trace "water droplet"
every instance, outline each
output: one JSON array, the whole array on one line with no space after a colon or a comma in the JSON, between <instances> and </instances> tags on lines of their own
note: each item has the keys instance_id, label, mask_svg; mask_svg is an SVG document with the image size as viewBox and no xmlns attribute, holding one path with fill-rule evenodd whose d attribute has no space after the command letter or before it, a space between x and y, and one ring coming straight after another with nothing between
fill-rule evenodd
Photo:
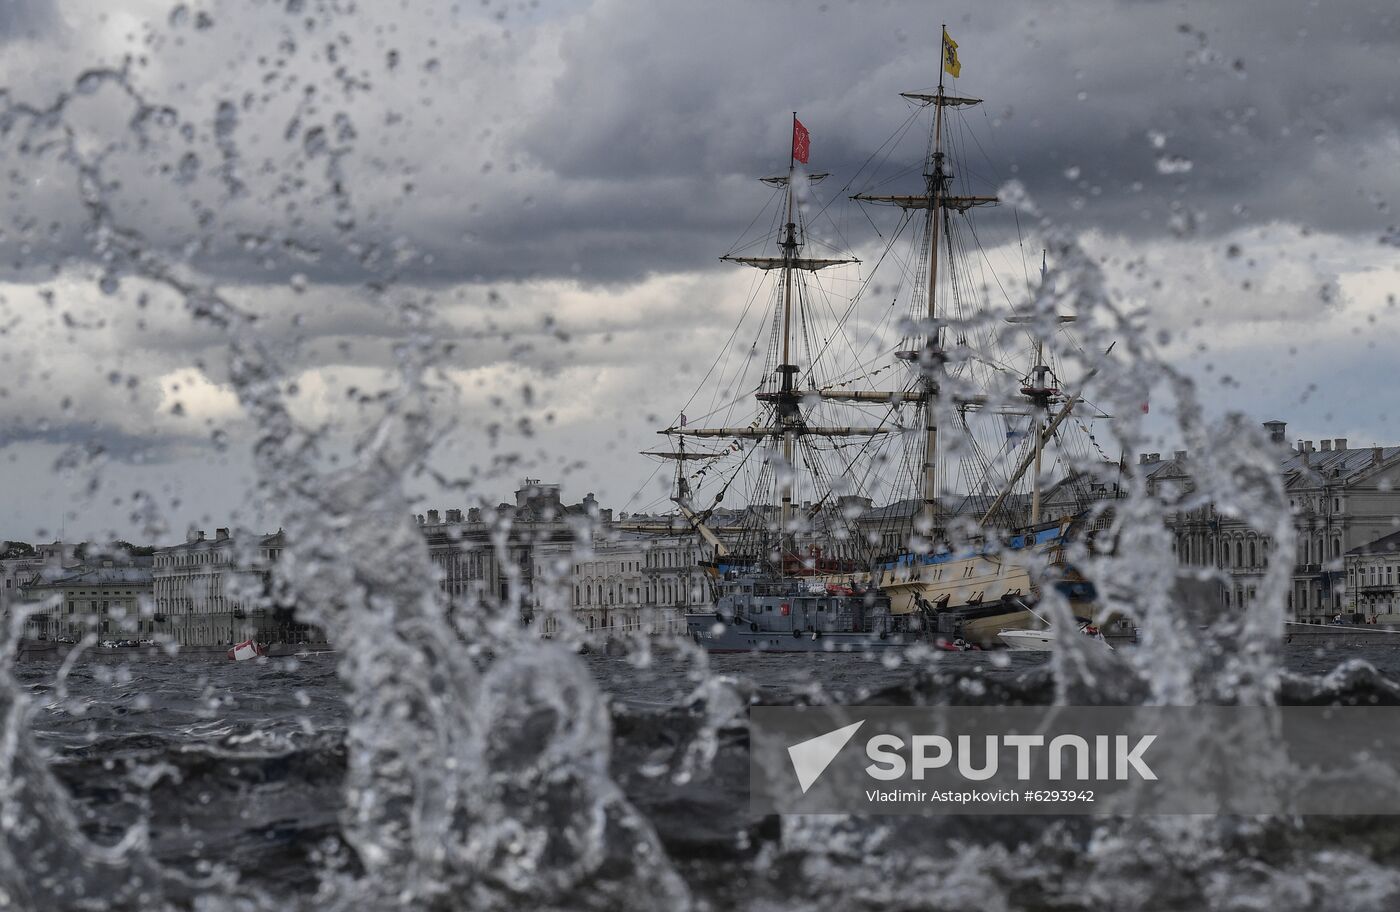
<instances>
[{"instance_id":1,"label":"water droplet","mask_svg":"<svg viewBox=\"0 0 1400 912\"><path fill-rule=\"evenodd\" d=\"M237 125L238 119L237 108L233 102L228 100L221 100L218 105L216 112L214 124L216 136L221 139L225 139L231 136Z\"/></svg>"},{"instance_id":2,"label":"water droplet","mask_svg":"<svg viewBox=\"0 0 1400 912\"><path fill-rule=\"evenodd\" d=\"M306 275L302 273L298 273L291 276L289 284L296 293L301 294L307 290L308 284L308 280Z\"/></svg>"},{"instance_id":3,"label":"water droplet","mask_svg":"<svg viewBox=\"0 0 1400 912\"><path fill-rule=\"evenodd\" d=\"M1159 149L1164 148L1166 141L1166 136L1163 132L1155 130L1149 130L1146 135L1153 148Z\"/></svg>"},{"instance_id":4,"label":"water droplet","mask_svg":"<svg viewBox=\"0 0 1400 912\"><path fill-rule=\"evenodd\" d=\"M1193 169L1193 162L1184 156L1176 154L1166 154L1156 159L1156 168L1159 174L1167 175L1188 173Z\"/></svg>"},{"instance_id":5,"label":"water droplet","mask_svg":"<svg viewBox=\"0 0 1400 912\"><path fill-rule=\"evenodd\" d=\"M101 71L90 70L81 74L77 80L76 87L79 94L89 95L95 93L106 80L107 74Z\"/></svg>"},{"instance_id":6,"label":"water droplet","mask_svg":"<svg viewBox=\"0 0 1400 912\"><path fill-rule=\"evenodd\" d=\"M303 151L309 157L314 157L326 151L328 145L324 128L319 126L311 129L303 137Z\"/></svg>"},{"instance_id":7,"label":"water droplet","mask_svg":"<svg viewBox=\"0 0 1400 912\"><path fill-rule=\"evenodd\" d=\"M200 160L194 152L186 152L181 158L177 166L176 182L182 184L189 184L197 178L200 165Z\"/></svg>"},{"instance_id":8,"label":"water droplet","mask_svg":"<svg viewBox=\"0 0 1400 912\"><path fill-rule=\"evenodd\" d=\"M178 4L170 10L168 17L168 24L173 28L180 28L186 25L188 21L189 12L188 7L184 4Z\"/></svg>"},{"instance_id":9,"label":"water droplet","mask_svg":"<svg viewBox=\"0 0 1400 912\"><path fill-rule=\"evenodd\" d=\"M103 294L110 296L117 293L120 286L119 281L114 275L107 273L102 276L99 280L99 287Z\"/></svg>"},{"instance_id":10,"label":"water droplet","mask_svg":"<svg viewBox=\"0 0 1400 912\"><path fill-rule=\"evenodd\" d=\"M1077 166L1072 166L1066 169L1065 169L1063 173L1066 179L1073 181L1078 179L1081 173L1081 169Z\"/></svg>"}]
</instances>

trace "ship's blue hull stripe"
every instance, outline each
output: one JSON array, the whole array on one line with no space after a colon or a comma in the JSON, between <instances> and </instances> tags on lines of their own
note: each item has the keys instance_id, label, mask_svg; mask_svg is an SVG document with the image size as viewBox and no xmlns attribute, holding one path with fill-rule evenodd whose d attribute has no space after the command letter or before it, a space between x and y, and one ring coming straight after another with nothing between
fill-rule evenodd
<instances>
[{"instance_id":1,"label":"ship's blue hull stripe","mask_svg":"<svg viewBox=\"0 0 1400 912\"><path fill-rule=\"evenodd\" d=\"M906 567L921 563L925 565L945 563L987 553L996 553L1001 550L1020 550L1040 547L1057 542L1061 537L1061 529L1057 527L1010 537L1004 545L995 551L984 550L959 553L947 552L923 555L908 554L889 561L882 562L878 568L882 570L891 570L897 567ZM750 570L752 565L736 565L720 563L717 568L722 576L733 570Z\"/></svg>"}]
</instances>

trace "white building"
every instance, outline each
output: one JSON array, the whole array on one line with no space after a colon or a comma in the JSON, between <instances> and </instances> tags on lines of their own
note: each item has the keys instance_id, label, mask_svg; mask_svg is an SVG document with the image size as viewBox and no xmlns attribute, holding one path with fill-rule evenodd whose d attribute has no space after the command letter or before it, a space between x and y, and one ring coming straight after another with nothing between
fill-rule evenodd
<instances>
[{"instance_id":1,"label":"white building","mask_svg":"<svg viewBox=\"0 0 1400 912\"><path fill-rule=\"evenodd\" d=\"M588 549L576 549L574 542L558 542L536 547L537 609L550 607L547 592L559 594L581 629L595 633L672 635L685 633L685 613L706 610L714 602L698 562L701 556L694 535L656 535L603 528L596 533ZM558 619L544 611L539 633L550 636L559 630Z\"/></svg>"},{"instance_id":2,"label":"white building","mask_svg":"<svg viewBox=\"0 0 1400 912\"><path fill-rule=\"evenodd\" d=\"M494 612L519 611L521 625L532 624L537 549L560 546L571 552L573 541L595 522L606 523L612 518L609 510L599 510L591 493L577 504L563 504L559 485L526 478L513 501L488 508L432 510L416 517L438 575L439 584L452 609L467 604Z\"/></svg>"},{"instance_id":3,"label":"white building","mask_svg":"<svg viewBox=\"0 0 1400 912\"><path fill-rule=\"evenodd\" d=\"M77 544L54 542L35 546L33 554L29 556L0 559L0 617L5 616L10 606L24 599L23 588L37 578L40 573L46 569L51 571L75 567L81 563L76 557Z\"/></svg>"},{"instance_id":4,"label":"white building","mask_svg":"<svg viewBox=\"0 0 1400 912\"><path fill-rule=\"evenodd\" d=\"M1364 620L1374 619L1387 623L1400 623L1400 532L1396 532L1347 551L1344 559L1346 578L1344 610L1348 615L1359 615Z\"/></svg>"},{"instance_id":5,"label":"white building","mask_svg":"<svg viewBox=\"0 0 1400 912\"><path fill-rule=\"evenodd\" d=\"M283 533L233 537L226 528L219 528L211 540L201 531L192 531L185 543L156 551L154 557L152 583L158 629L183 645L220 645L255 638L263 642L291 642L320 638L295 622L291 608L277 605L272 597L271 568L280 556L283 546Z\"/></svg>"},{"instance_id":6,"label":"white building","mask_svg":"<svg viewBox=\"0 0 1400 912\"><path fill-rule=\"evenodd\" d=\"M1296 543L1289 606L1289 619L1325 623L1337 613L1353 612L1346 584L1345 554L1394 532L1400 516L1400 446L1352 448L1344 437L1319 441L1299 440L1294 448L1285 448L1285 422L1273 421L1264 423L1281 452L1279 469L1292 512ZM1224 597L1226 607L1238 607L1256 598L1273 544L1268 536L1252 528L1246 518L1220 515L1212 504L1170 514L1167 521L1176 535L1174 547L1179 563L1217 567L1229 576ZM1156 454L1144 454L1133 469L1146 477L1150 491L1172 497L1194 490L1192 460L1184 450L1167 460Z\"/></svg>"},{"instance_id":7,"label":"white building","mask_svg":"<svg viewBox=\"0 0 1400 912\"><path fill-rule=\"evenodd\" d=\"M67 639L75 641L91 632L101 639L149 638L159 632L152 605L152 573L149 559L136 558L132 563L122 564L106 559L97 564L68 568L51 566L43 570L23 588L25 599L33 604L45 606L29 617L26 625L28 632L39 639Z\"/></svg>"}]
</instances>

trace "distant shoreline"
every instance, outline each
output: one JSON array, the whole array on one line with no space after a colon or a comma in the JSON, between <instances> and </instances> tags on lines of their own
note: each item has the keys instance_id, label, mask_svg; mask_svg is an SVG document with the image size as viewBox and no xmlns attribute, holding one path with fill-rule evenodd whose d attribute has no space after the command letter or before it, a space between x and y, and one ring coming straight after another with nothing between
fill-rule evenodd
<instances>
[{"instance_id":1,"label":"distant shoreline","mask_svg":"<svg viewBox=\"0 0 1400 912\"><path fill-rule=\"evenodd\" d=\"M48 641L25 639L20 641L17 657L19 661L60 661L67 656L73 645ZM86 650L85 660L120 660L167 656L165 649L159 646L109 648L95 647ZM304 644L274 644L267 646L267 656L272 657L294 657L298 655L319 655L334 651L327 642L308 642ZM228 661L227 654L232 644L216 645L188 645L179 647L175 655L223 661Z\"/></svg>"}]
</instances>

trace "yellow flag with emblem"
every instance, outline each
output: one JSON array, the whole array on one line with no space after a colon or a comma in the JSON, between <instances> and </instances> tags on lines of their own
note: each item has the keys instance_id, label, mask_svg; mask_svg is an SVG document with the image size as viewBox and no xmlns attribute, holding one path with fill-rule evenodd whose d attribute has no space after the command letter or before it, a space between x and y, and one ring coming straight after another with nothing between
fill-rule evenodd
<instances>
[{"instance_id":1,"label":"yellow flag with emblem","mask_svg":"<svg viewBox=\"0 0 1400 912\"><path fill-rule=\"evenodd\" d=\"M961 65L957 53L958 44L944 29L943 34L943 67L946 72L956 78L960 76Z\"/></svg>"}]
</instances>

